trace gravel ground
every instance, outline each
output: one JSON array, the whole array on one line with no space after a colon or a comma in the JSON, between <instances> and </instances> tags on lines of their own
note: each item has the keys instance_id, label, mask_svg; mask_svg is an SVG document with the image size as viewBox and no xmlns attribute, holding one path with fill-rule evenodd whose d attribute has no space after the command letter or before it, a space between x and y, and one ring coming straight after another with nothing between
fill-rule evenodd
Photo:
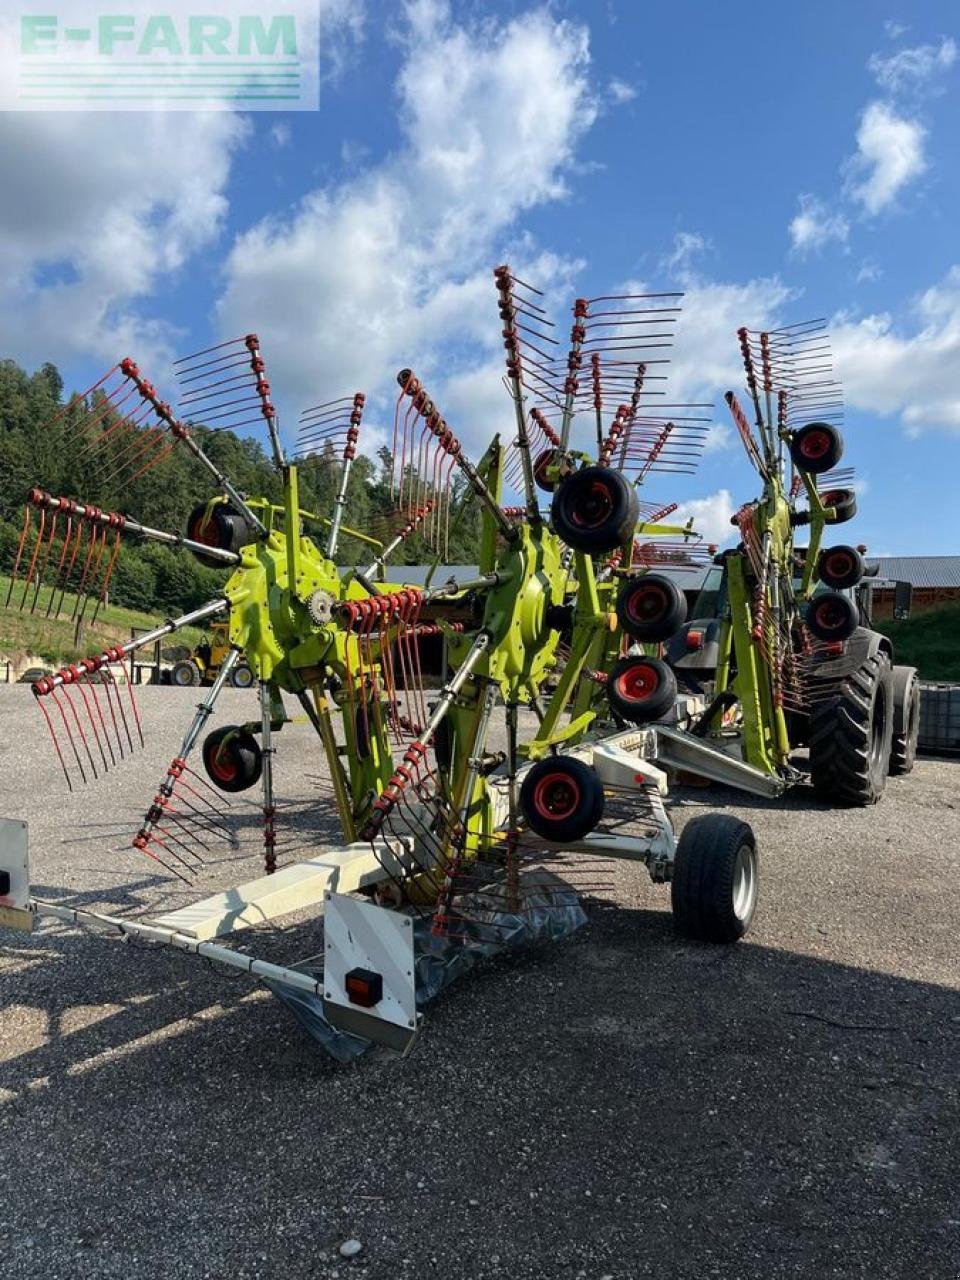
<instances>
[{"instance_id":1,"label":"gravel ground","mask_svg":"<svg viewBox=\"0 0 960 1280\"><path fill-rule=\"evenodd\" d=\"M0 959L1 1273L46 1277L605 1277L960 1277L959 1051L960 1035L960 775L957 762L925 760L870 812L831 812L801 797L770 807L718 789L682 792L673 809L678 825L708 804L749 818L759 837L762 861L761 905L749 940L729 950L678 942L671 929L667 893L633 865L618 866L613 890L589 905L591 924L568 942L494 964L456 986L430 1012L416 1052L405 1062L378 1050L346 1068L325 1058L270 993L169 951L143 951L48 924L32 937L4 934ZM27 687L0 688L0 814L28 819L37 895L117 910L156 913L199 895L173 887L128 842L196 700L190 691L146 689L141 696L149 749L91 788L67 794ZM316 790L322 768L307 727L288 727L278 745L278 791L298 849L330 837L329 803ZM219 853L197 886L201 895L259 873L258 812L239 801L240 849ZM316 921L296 918L256 938L259 953L288 963L319 950ZM252 717L253 695L230 691L218 709L218 722ZM354 1237L363 1249L348 1262L338 1246Z\"/></svg>"}]
</instances>

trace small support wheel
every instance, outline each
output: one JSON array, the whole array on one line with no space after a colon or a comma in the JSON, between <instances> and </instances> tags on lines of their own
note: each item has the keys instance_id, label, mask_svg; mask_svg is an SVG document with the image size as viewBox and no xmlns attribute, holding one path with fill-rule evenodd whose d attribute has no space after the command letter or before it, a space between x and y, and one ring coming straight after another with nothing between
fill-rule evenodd
<instances>
[{"instance_id":1,"label":"small support wheel","mask_svg":"<svg viewBox=\"0 0 960 1280\"><path fill-rule=\"evenodd\" d=\"M754 833L749 825L729 815L708 814L692 819L684 827L677 846L671 883L671 903L675 925L680 932L698 940L719 943L735 943L748 931L755 911L758 892L759 862Z\"/></svg>"},{"instance_id":2,"label":"small support wheel","mask_svg":"<svg viewBox=\"0 0 960 1280\"><path fill-rule=\"evenodd\" d=\"M617 617L623 630L636 639L645 642L660 642L668 639L676 633L686 620L687 611L685 596L676 583L663 575L652 573L627 579L621 588L617 598L616 609Z\"/></svg>"},{"instance_id":3,"label":"small support wheel","mask_svg":"<svg viewBox=\"0 0 960 1280\"><path fill-rule=\"evenodd\" d=\"M533 474L535 483L541 490L552 493L556 487L556 482L548 478L545 470L553 463L556 453L556 449L550 448L540 453L533 462Z\"/></svg>"},{"instance_id":4,"label":"small support wheel","mask_svg":"<svg viewBox=\"0 0 960 1280\"><path fill-rule=\"evenodd\" d=\"M889 775L906 775L912 771L916 760L920 723L920 689L917 671L914 667L895 665L892 672L893 686L893 732L889 764Z\"/></svg>"},{"instance_id":5,"label":"small support wheel","mask_svg":"<svg viewBox=\"0 0 960 1280\"><path fill-rule=\"evenodd\" d=\"M811 422L798 429L792 436L789 446L791 458L798 470L817 475L830 471L837 465L843 454L843 441L841 433L831 424L820 422Z\"/></svg>"},{"instance_id":6,"label":"small support wheel","mask_svg":"<svg viewBox=\"0 0 960 1280\"><path fill-rule=\"evenodd\" d=\"M580 840L598 825L604 813L604 795L602 783L596 773L585 763L576 757L555 756L536 762L525 775L520 792L520 807L529 828L544 839L559 843Z\"/></svg>"},{"instance_id":7,"label":"small support wheel","mask_svg":"<svg viewBox=\"0 0 960 1280\"><path fill-rule=\"evenodd\" d=\"M208 504L201 503L195 507L188 518L186 536L192 541L222 550L236 551L250 539L250 529L242 516L227 503L218 503L208 509ZM221 569L225 567L223 560L191 548L196 560L209 567Z\"/></svg>"},{"instance_id":8,"label":"small support wheel","mask_svg":"<svg viewBox=\"0 0 960 1280\"><path fill-rule=\"evenodd\" d=\"M608 467L588 466L564 478L555 491L551 506L551 516L555 532L570 548L590 554L599 554L611 551L629 541L633 534L639 513L638 499L635 489L620 471Z\"/></svg>"},{"instance_id":9,"label":"small support wheel","mask_svg":"<svg viewBox=\"0 0 960 1280\"><path fill-rule=\"evenodd\" d=\"M838 545L821 550L817 563L817 576L826 586L836 589L850 588L856 586L864 576L865 567L863 557L855 547L847 545Z\"/></svg>"},{"instance_id":10,"label":"small support wheel","mask_svg":"<svg viewBox=\"0 0 960 1280\"><path fill-rule=\"evenodd\" d=\"M617 662L610 673L607 685L608 701L612 711L622 719L630 723L643 723L659 719L674 707L677 695L677 683L673 670L661 659L639 656L626 656Z\"/></svg>"},{"instance_id":11,"label":"small support wheel","mask_svg":"<svg viewBox=\"0 0 960 1280\"><path fill-rule=\"evenodd\" d=\"M250 688L254 683L254 674L248 663L242 661L235 666L230 676L230 683L234 688L246 689Z\"/></svg>"},{"instance_id":12,"label":"small support wheel","mask_svg":"<svg viewBox=\"0 0 960 1280\"><path fill-rule=\"evenodd\" d=\"M201 682L201 672L196 662L192 658L179 661L172 667L170 676L171 684L177 687L198 687Z\"/></svg>"},{"instance_id":13,"label":"small support wheel","mask_svg":"<svg viewBox=\"0 0 960 1280\"><path fill-rule=\"evenodd\" d=\"M203 763L208 776L219 789L231 793L247 790L259 781L262 769L262 752L259 744L253 736L236 726L228 725L214 730L205 738L202 749Z\"/></svg>"},{"instance_id":14,"label":"small support wheel","mask_svg":"<svg viewBox=\"0 0 960 1280\"><path fill-rule=\"evenodd\" d=\"M858 611L854 603L845 596L833 591L829 591L814 596L808 607L805 620L808 630L816 637L826 642L841 642L849 638L859 625Z\"/></svg>"},{"instance_id":15,"label":"small support wheel","mask_svg":"<svg viewBox=\"0 0 960 1280\"><path fill-rule=\"evenodd\" d=\"M834 515L826 517L826 524L841 524L853 519L857 512L856 494L851 488L838 488L818 494L823 507L833 509Z\"/></svg>"}]
</instances>

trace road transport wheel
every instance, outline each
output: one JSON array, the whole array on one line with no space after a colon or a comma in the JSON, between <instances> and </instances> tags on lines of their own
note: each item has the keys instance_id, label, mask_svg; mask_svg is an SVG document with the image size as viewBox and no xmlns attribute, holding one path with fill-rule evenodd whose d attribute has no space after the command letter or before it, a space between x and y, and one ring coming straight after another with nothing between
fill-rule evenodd
<instances>
[{"instance_id":1,"label":"road transport wheel","mask_svg":"<svg viewBox=\"0 0 960 1280\"><path fill-rule=\"evenodd\" d=\"M675 925L680 932L697 940L720 943L735 943L748 931L755 911L758 891L759 863L755 837L749 825L729 815L708 814L691 819L684 827L677 846L671 884L671 903Z\"/></svg>"}]
</instances>

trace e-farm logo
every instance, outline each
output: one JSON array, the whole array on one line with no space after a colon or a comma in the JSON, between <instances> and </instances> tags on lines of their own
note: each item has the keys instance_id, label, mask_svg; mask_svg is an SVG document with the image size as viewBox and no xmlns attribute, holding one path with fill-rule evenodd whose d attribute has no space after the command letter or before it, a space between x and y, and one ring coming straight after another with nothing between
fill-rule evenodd
<instances>
[{"instance_id":1,"label":"e-farm logo","mask_svg":"<svg viewBox=\"0 0 960 1280\"><path fill-rule=\"evenodd\" d=\"M61 0L27 0L15 16L7 12L0 27L3 71L0 106L9 110L134 110L155 109L316 110L318 103L317 33L318 0L181 0Z\"/></svg>"}]
</instances>

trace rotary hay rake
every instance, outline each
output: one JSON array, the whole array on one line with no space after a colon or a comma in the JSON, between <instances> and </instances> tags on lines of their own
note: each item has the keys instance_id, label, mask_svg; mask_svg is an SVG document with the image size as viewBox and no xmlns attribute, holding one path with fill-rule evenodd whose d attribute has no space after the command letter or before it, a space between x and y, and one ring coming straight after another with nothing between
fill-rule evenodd
<instances>
[{"instance_id":1,"label":"rotary hay rake","mask_svg":"<svg viewBox=\"0 0 960 1280\"><path fill-rule=\"evenodd\" d=\"M733 390L725 396L747 457L763 482L760 498L743 505L733 517L740 545L718 557L715 615L689 621L671 641L666 656L682 681L702 695L704 706L689 727L692 733L730 749L783 787L810 781L821 799L844 806L873 804L880 798L888 773L909 773L916 751L919 690L915 668L895 666L891 641L871 629L859 594L866 572L862 546L822 546L827 529L853 519L857 509L852 468L837 468L843 453L843 402L823 321L815 320L771 332L737 331L753 423ZM808 546L797 548L794 536L798 528L808 529ZM795 754L802 746L810 749L805 760Z\"/></svg>"},{"instance_id":2,"label":"rotary hay rake","mask_svg":"<svg viewBox=\"0 0 960 1280\"><path fill-rule=\"evenodd\" d=\"M318 452L341 469L331 516L301 509L296 464L285 457L259 342L253 334L179 360L180 412L217 429L265 422L284 494L281 505L241 494L131 359L124 361L93 390L82 423L91 448L138 477L178 445L189 449L214 480L214 497L193 509L184 536L146 528L125 516L43 494L30 508L67 511L86 525L186 547L205 563L230 569L221 595L151 633L45 677L33 686L69 783L71 757L85 782L109 720L86 696L96 676L118 698L115 675L135 648L196 621L226 613L232 648L183 737L132 843L180 880L194 881L215 841L230 831L217 798L261 784L265 876L155 920L139 923L31 899L22 853L8 857L7 920L31 925L38 914L113 927L221 961L267 980L332 1052L345 1057L369 1039L406 1049L419 1027L418 1003L434 990L424 971L451 973L492 950L566 932L583 921L575 888L592 889L613 857L644 862L655 882L670 882L678 926L694 936L732 942L748 928L756 899L757 852L749 826L715 814L690 823L678 843L664 808L667 763L694 755L706 773L771 794L762 773L660 720L686 706L671 670L654 652L678 624L677 589L656 567L694 568L711 554L689 526L663 523L676 506L641 501L637 494L656 472L688 472L704 442L707 406L674 406L659 400L680 295L577 300L568 351L558 359L538 293L502 266L495 273L516 434L505 447L497 437L475 466L414 371L401 369L394 430L394 486L402 528L366 567L339 573L332 560L341 534L372 541L341 524L350 469L356 454L364 405L362 393L304 411L298 443L302 456ZM297 697L321 741L347 846L278 869L273 743L285 721L283 693ZM417 528L444 554L451 517L466 499L479 504L481 532L478 577L427 588L384 582L386 559ZM323 972L278 968L210 940L322 901L327 924ZM241 650L258 677L260 716L249 724L216 728L201 743L205 777L189 763ZM54 559L55 537L24 525L24 598ZM435 634L444 640L443 681L435 699L425 694L419 641ZM492 719L502 711L506 750L488 746ZM604 426L604 398L630 393ZM520 490L521 506L502 504L508 478ZM67 749L62 749L46 699L58 710ZM301 532L312 524L327 529L323 546ZM533 709L537 727L525 738L522 707ZM592 447L577 447L584 416ZM549 512L541 510L538 491L552 495Z\"/></svg>"}]
</instances>

